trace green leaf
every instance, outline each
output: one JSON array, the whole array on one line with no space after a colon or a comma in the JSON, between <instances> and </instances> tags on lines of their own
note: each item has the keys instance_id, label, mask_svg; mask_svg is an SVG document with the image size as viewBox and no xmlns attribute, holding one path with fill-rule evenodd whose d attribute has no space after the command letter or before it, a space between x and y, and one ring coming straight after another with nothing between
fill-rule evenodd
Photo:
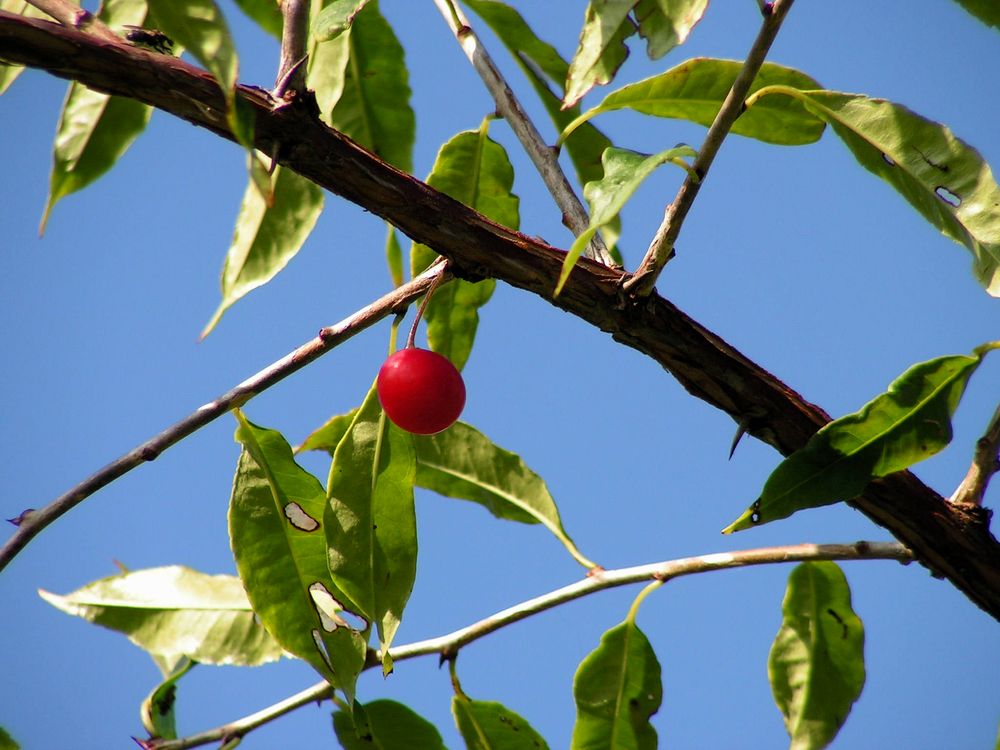
<instances>
[{"instance_id":1,"label":"green leaf","mask_svg":"<svg viewBox=\"0 0 1000 750\"><path fill-rule=\"evenodd\" d=\"M415 461L410 434L391 425L383 415L374 385L335 451L330 473L324 522L328 551L328 564L333 580L365 618L377 624L383 656L383 671L392 669L387 653L399 624L415 578L417 551L416 524L413 493Z\"/></svg>"},{"instance_id":2,"label":"green leaf","mask_svg":"<svg viewBox=\"0 0 1000 750\"><path fill-rule=\"evenodd\" d=\"M161 31L187 49L218 81L227 99L231 104L238 77L238 57L228 27L220 10L213 0L186 0L179 2L172 0L147 0L149 7L155 16Z\"/></svg>"},{"instance_id":3,"label":"green leaf","mask_svg":"<svg viewBox=\"0 0 1000 750\"><path fill-rule=\"evenodd\" d=\"M572 750L653 750L657 745L657 734L648 719L658 710L662 700L662 687L659 663L647 638L631 618L606 632L601 639L600 645L583 660L574 678L574 697L578 708L571 745Z\"/></svg>"},{"instance_id":4,"label":"green leaf","mask_svg":"<svg viewBox=\"0 0 1000 750\"><path fill-rule=\"evenodd\" d=\"M565 87L566 91L563 99L565 106L573 106L594 86L609 83L628 55L625 40L637 30L628 16L637 0L592 0L588 4L577 50L571 63Z\"/></svg>"},{"instance_id":5,"label":"green leaf","mask_svg":"<svg viewBox=\"0 0 1000 750\"><path fill-rule=\"evenodd\" d=\"M281 39L283 26L283 18L278 3L273 0L235 0L236 5L265 32L276 38Z\"/></svg>"},{"instance_id":6,"label":"green leaf","mask_svg":"<svg viewBox=\"0 0 1000 750\"><path fill-rule=\"evenodd\" d=\"M548 750L548 745L542 737L525 719L498 702L472 700L462 693L457 693L452 699L452 711L458 728L469 750Z\"/></svg>"},{"instance_id":7,"label":"green leaf","mask_svg":"<svg viewBox=\"0 0 1000 750\"><path fill-rule=\"evenodd\" d=\"M302 444L295 449L295 453L311 450L322 450L328 452L332 457L339 443L350 428L358 413L358 409L354 409L347 413L332 417L323 425L312 432Z\"/></svg>"},{"instance_id":8,"label":"green leaf","mask_svg":"<svg viewBox=\"0 0 1000 750\"><path fill-rule=\"evenodd\" d=\"M819 118L828 122L863 166L890 184L926 219L948 237L966 246L974 256L974 275L992 296L1000 296L1000 190L989 166L976 150L958 138L945 126L922 117L900 105L859 95L828 91L799 91L782 85L759 92L757 102L747 101L753 110L759 102L775 99L798 100Z\"/></svg>"},{"instance_id":9,"label":"green leaf","mask_svg":"<svg viewBox=\"0 0 1000 750\"><path fill-rule=\"evenodd\" d=\"M348 712L339 709L333 716L334 729L341 746L346 750L414 750L446 750L441 737L433 725L406 706L395 701L384 699L365 704L363 710L368 725L356 727L356 719Z\"/></svg>"},{"instance_id":10,"label":"green leaf","mask_svg":"<svg viewBox=\"0 0 1000 750\"><path fill-rule=\"evenodd\" d=\"M603 226L613 221L644 180L658 167L669 162L687 169L688 165L683 161L683 157L695 157L695 152L689 146L678 146L653 155L648 155L613 147L606 150L602 158L604 177L600 181L588 183L583 192L594 209L587 229L576 238L566 255L554 294L560 293L577 261L596 232Z\"/></svg>"},{"instance_id":11,"label":"green leaf","mask_svg":"<svg viewBox=\"0 0 1000 750\"><path fill-rule=\"evenodd\" d=\"M151 737L163 739L177 739L175 710L177 686L178 681L198 663L184 659L179 669L165 679L146 697L140 708L140 717L144 727Z\"/></svg>"},{"instance_id":12,"label":"green leaf","mask_svg":"<svg viewBox=\"0 0 1000 750\"><path fill-rule=\"evenodd\" d=\"M361 12L357 14L350 29L340 35L348 50L341 93L336 99L328 93L325 98L336 102L331 111L321 109L328 124L344 133L368 150L399 169L408 172L412 172L412 154L415 135L415 117L409 102L411 94L403 49L391 27L381 14L377 0L370 0ZM343 52L334 47L334 61L342 60ZM332 70L324 73L336 77L339 62L334 62ZM339 43L335 41L319 45L319 51L328 45ZM330 66L325 62L317 71ZM323 86L329 90L331 83L325 82Z\"/></svg>"},{"instance_id":13,"label":"green leaf","mask_svg":"<svg viewBox=\"0 0 1000 750\"><path fill-rule=\"evenodd\" d=\"M317 43L314 37L310 37L308 46L310 51L307 67L306 85L315 95L322 119L329 122L330 114L343 93L347 76L347 67L351 52L350 33L345 33L328 42Z\"/></svg>"},{"instance_id":14,"label":"green leaf","mask_svg":"<svg viewBox=\"0 0 1000 750\"><path fill-rule=\"evenodd\" d=\"M357 15L370 0L332 0L319 14L312 26L312 34L318 42L325 42L335 38L351 27Z\"/></svg>"},{"instance_id":15,"label":"green leaf","mask_svg":"<svg viewBox=\"0 0 1000 750\"><path fill-rule=\"evenodd\" d=\"M53 165L50 178L50 188L39 231L43 234L52 209L60 199L89 185L111 169L145 128L150 118L151 108L134 100L100 93L73 81L68 88L57 129L53 152ZM98 17L110 25L140 25L145 21L147 9L144 0L108 0Z\"/></svg>"},{"instance_id":16,"label":"green leaf","mask_svg":"<svg viewBox=\"0 0 1000 750\"><path fill-rule=\"evenodd\" d=\"M212 331L228 308L247 293L271 280L298 252L313 229L323 207L323 193L318 186L290 170L279 166L275 170L273 204L269 207L260 192L252 183L246 188L237 221L233 241L227 253L222 272L222 302L201 334L204 338Z\"/></svg>"},{"instance_id":17,"label":"green leaf","mask_svg":"<svg viewBox=\"0 0 1000 750\"><path fill-rule=\"evenodd\" d=\"M803 562L791 572L782 607L783 619L769 656L768 672L773 694L791 738L790 750L820 750L832 741L845 721L865 682L864 649L864 632L862 622L852 609L850 590L843 572L834 562Z\"/></svg>"},{"instance_id":18,"label":"green leaf","mask_svg":"<svg viewBox=\"0 0 1000 750\"><path fill-rule=\"evenodd\" d=\"M985 24L989 26L1000 28L1000 6L993 0L956 0L964 9Z\"/></svg>"},{"instance_id":19,"label":"green leaf","mask_svg":"<svg viewBox=\"0 0 1000 750\"><path fill-rule=\"evenodd\" d=\"M391 225L387 225L386 252L386 257L391 278L394 286L397 287L403 284L404 280L402 249L396 229Z\"/></svg>"},{"instance_id":20,"label":"green leaf","mask_svg":"<svg viewBox=\"0 0 1000 750\"><path fill-rule=\"evenodd\" d=\"M52 19L47 14L37 9L24 0L0 0L0 10L17 15L21 15L29 18ZM0 62L0 96L5 92L24 69L24 66ZM0 742L0 748L4 747Z\"/></svg>"},{"instance_id":21,"label":"green leaf","mask_svg":"<svg viewBox=\"0 0 1000 750\"><path fill-rule=\"evenodd\" d=\"M639 35L647 41L647 53L651 59L658 59L675 47L683 43L695 25L701 20L708 6L708 0L639 0L635 7L635 17L639 27Z\"/></svg>"},{"instance_id":22,"label":"green leaf","mask_svg":"<svg viewBox=\"0 0 1000 750\"><path fill-rule=\"evenodd\" d=\"M330 578L327 568L327 547L322 526L327 496L318 480L295 463L289 446L278 432L255 426L236 410L239 427L235 436L243 445L235 479L229 513L230 539L240 577L259 620L285 650L305 660L353 700L355 683L365 661L369 626L355 630L341 615L349 603Z\"/></svg>"},{"instance_id":23,"label":"green leaf","mask_svg":"<svg viewBox=\"0 0 1000 750\"><path fill-rule=\"evenodd\" d=\"M757 524L784 518L799 510L849 499L861 493L872 479L905 469L943 449L952 439L951 419L968 381L988 351L1000 347L1000 341L979 347L971 356L959 355L945 356L914 365L890 384L887 391L868 403L859 411L840 418L824 426L802 448L786 458L770 475L759 499L722 533L729 533L745 529Z\"/></svg>"},{"instance_id":24,"label":"green leaf","mask_svg":"<svg viewBox=\"0 0 1000 750\"><path fill-rule=\"evenodd\" d=\"M96 581L64 596L39 590L40 597L62 611L126 635L130 641L152 654L171 659L185 657L205 664L251 666L277 660L282 654L281 649L257 622L239 579L225 575L208 575L180 566L169 566L128 572Z\"/></svg>"},{"instance_id":25,"label":"green leaf","mask_svg":"<svg viewBox=\"0 0 1000 750\"><path fill-rule=\"evenodd\" d=\"M580 124L601 113L621 109L630 109L653 116L688 120L707 126L712 123L743 65L740 61L695 57L661 74L623 87L607 96L600 104L586 112L564 130L562 140ZM732 133L779 145L802 145L817 141L823 133L824 122L812 113L802 104L784 97L768 97L749 108L735 121ZM752 93L766 86L785 85L799 89L821 88L817 82L799 71L765 61L750 89ZM758 111L757 107L769 100L771 105Z\"/></svg>"},{"instance_id":26,"label":"green leaf","mask_svg":"<svg viewBox=\"0 0 1000 750\"><path fill-rule=\"evenodd\" d=\"M0 727L0 750L20 750L20 746L3 727Z\"/></svg>"}]
</instances>

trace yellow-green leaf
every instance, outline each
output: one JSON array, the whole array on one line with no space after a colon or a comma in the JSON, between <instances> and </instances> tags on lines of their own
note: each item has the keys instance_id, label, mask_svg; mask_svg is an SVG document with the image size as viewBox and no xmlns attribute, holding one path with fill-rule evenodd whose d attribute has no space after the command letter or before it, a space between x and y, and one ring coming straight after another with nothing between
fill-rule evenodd
<instances>
[{"instance_id":1,"label":"yellow-green leaf","mask_svg":"<svg viewBox=\"0 0 1000 750\"><path fill-rule=\"evenodd\" d=\"M636 31L629 14L637 0L591 0L586 8L584 24L581 31L579 44L570 66L566 82L563 102L566 107L574 106L593 86L606 84L610 82L628 55L628 49L624 41Z\"/></svg>"},{"instance_id":2,"label":"yellow-green leaf","mask_svg":"<svg viewBox=\"0 0 1000 750\"><path fill-rule=\"evenodd\" d=\"M651 59L658 59L675 47L684 42L695 25L700 21L708 6L708 0L639 0L636 4L634 12L640 35L647 43L647 53Z\"/></svg>"}]
</instances>

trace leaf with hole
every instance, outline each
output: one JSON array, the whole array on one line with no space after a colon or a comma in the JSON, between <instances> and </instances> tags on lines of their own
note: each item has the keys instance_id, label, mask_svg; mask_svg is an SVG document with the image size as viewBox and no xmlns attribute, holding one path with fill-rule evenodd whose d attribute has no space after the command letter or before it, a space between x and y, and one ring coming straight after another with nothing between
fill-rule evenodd
<instances>
[{"instance_id":1,"label":"leaf with hole","mask_svg":"<svg viewBox=\"0 0 1000 750\"><path fill-rule=\"evenodd\" d=\"M803 447L782 461L769 477L758 500L722 533L729 533L786 517L797 511L849 499L861 493L872 479L905 469L943 449L952 439L951 418L970 378L990 350L1000 347L1000 341L977 347L972 356L960 355L945 356L914 365L890 384L887 391L866 404L860 411L842 417L824 426Z\"/></svg>"},{"instance_id":2,"label":"leaf with hole","mask_svg":"<svg viewBox=\"0 0 1000 750\"><path fill-rule=\"evenodd\" d=\"M980 284L993 296L1000 296L1000 189L989 166L976 150L958 138L945 126L922 117L903 106L884 100L832 91L801 91L783 86L761 90L748 104L751 110L770 99L798 100L817 117L829 123L861 165L891 185L927 220L945 235L968 248L973 255L973 272Z\"/></svg>"},{"instance_id":3,"label":"leaf with hole","mask_svg":"<svg viewBox=\"0 0 1000 750\"><path fill-rule=\"evenodd\" d=\"M318 480L294 462L291 449L280 433L252 424L237 410L237 439L243 446L234 481L229 513L230 540L239 573L248 597L261 622L284 649L307 662L353 700L354 686L364 663L370 626L354 627L345 618L348 601L331 580L327 565L327 547L323 528L326 494Z\"/></svg>"},{"instance_id":4,"label":"leaf with hole","mask_svg":"<svg viewBox=\"0 0 1000 750\"><path fill-rule=\"evenodd\" d=\"M790 574L782 608L782 622L769 655L768 674L773 694L791 739L791 750L820 750L830 744L836 736L861 693L865 680L863 624L852 608L850 588L841 569L832 561L800 563Z\"/></svg>"}]
</instances>

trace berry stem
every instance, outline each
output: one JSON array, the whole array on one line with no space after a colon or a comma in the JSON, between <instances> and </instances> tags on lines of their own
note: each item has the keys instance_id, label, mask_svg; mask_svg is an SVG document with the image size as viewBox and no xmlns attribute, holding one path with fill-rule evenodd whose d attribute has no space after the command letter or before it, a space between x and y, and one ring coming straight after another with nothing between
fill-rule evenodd
<instances>
[{"instance_id":1,"label":"berry stem","mask_svg":"<svg viewBox=\"0 0 1000 750\"><path fill-rule=\"evenodd\" d=\"M411 327L407 340L405 348L415 348L415 338L418 326L428 303L432 296L444 277L447 269L447 259L440 257L430 265L440 264L441 268L428 289L417 311L415 319Z\"/></svg>"}]
</instances>

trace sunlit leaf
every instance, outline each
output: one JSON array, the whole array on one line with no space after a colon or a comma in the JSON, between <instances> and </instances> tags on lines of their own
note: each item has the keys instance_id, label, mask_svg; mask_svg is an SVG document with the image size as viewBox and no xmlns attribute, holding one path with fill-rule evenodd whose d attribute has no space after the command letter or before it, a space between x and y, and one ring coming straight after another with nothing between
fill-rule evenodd
<instances>
[{"instance_id":1,"label":"sunlit leaf","mask_svg":"<svg viewBox=\"0 0 1000 750\"><path fill-rule=\"evenodd\" d=\"M712 123L743 65L741 61L695 58L653 77L625 86L607 96L600 104L584 113L563 132L563 139L579 124L601 113L621 109L629 109L652 116L688 120L707 126ZM823 120L808 111L804 105L786 97L766 97L743 113L732 126L732 133L779 145L802 145L819 140L825 126ZM765 61L750 89L751 93L770 85L784 85L801 89L821 88L817 82L799 71ZM757 106L767 103L771 103L758 111Z\"/></svg>"},{"instance_id":2,"label":"sunlit leaf","mask_svg":"<svg viewBox=\"0 0 1000 750\"><path fill-rule=\"evenodd\" d=\"M40 232L44 232L51 210L60 199L89 185L110 170L145 128L150 118L151 108L132 99L111 96L95 91L76 82L71 82L63 106L55 138L49 193L40 226ZM146 4L141 0L109 0L100 14L101 19L110 25L141 25L146 17Z\"/></svg>"},{"instance_id":3,"label":"sunlit leaf","mask_svg":"<svg viewBox=\"0 0 1000 750\"><path fill-rule=\"evenodd\" d=\"M525 719L498 702L473 700L463 694L455 694L452 701L452 710L456 723L468 750L548 750L548 745L542 737Z\"/></svg>"},{"instance_id":4,"label":"sunlit leaf","mask_svg":"<svg viewBox=\"0 0 1000 750\"><path fill-rule=\"evenodd\" d=\"M318 42L325 42L333 39L351 27L357 15L370 0L332 0L322 10L314 22L312 33Z\"/></svg>"},{"instance_id":5,"label":"sunlit leaf","mask_svg":"<svg viewBox=\"0 0 1000 750\"><path fill-rule=\"evenodd\" d=\"M96 581L64 596L39 590L41 597L62 611L123 634L139 647L151 653L169 658L185 657L206 664L252 666L276 660L282 655L281 649L257 622L239 579L226 575L208 575L180 566L170 566L129 572Z\"/></svg>"},{"instance_id":6,"label":"sunlit leaf","mask_svg":"<svg viewBox=\"0 0 1000 750\"><path fill-rule=\"evenodd\" d=\"M728 533L789 516L796 511L849 499L861 493L872 479L905 469L943 449L952 439L951 418L970 378L988 351L1000 347L1000 341L979 347L971 356L959 355L945 356L914 365L889 385L888 390L868 403L859 411L840 418L824 426L802 448L786 458L770 475L758 500L723 532Z\"/></svg>"},{"instance_id":7,"label":"sunlit leaf","mask_svg":"<svg viewBox=\"0 0 1000 750\"><path fill-rule=\"evenodd\" d=\"M662 687L659 663L647 638L630 619L602 634L600 645L582 661L574 679L574 696L577 708L577 717L572 736L571 750L655 750L658 736L648 719L659 710L662 699Z\"/></svg>"},{"instance_id":8,"label":"sunlit leaf","mask_svg":"<svg viewBox=\"0 0 1000 750\"><path fill-rule=\"evenodd\" d=\"M628 55L625 40L637 31L629 14L637 0L591 0L586 8L584 24L581 33L578 47L571 63L565 87L564 106L573 106L594 86L609 83Z\"/></svg>"},{"instance_id":9,"label":"sunlit leaf","mask_svg":"<svg viewBox=\"0 0 1000 750\"><path fill-rule=\"evenodd\" d=\"M363 727L356 726L356 717L339 709L333 716L333 725L340 745L346 750L415 750L445 750L441 736L433 725L406 706L395 701L383 699L364 704L363 710L367 724ZM359 713L355 704L355 714Z\"/></svg>"},{"instance_id":10,"label":"sunlit leaf","mask_svg":"<svg viewBox=\"0 0 1000 750\"><path fill-rule=\"evenodd\" d=\"M829 123L863 166L890 184L932 224L948 237L966 246L974 256L973 270L977 279L992 296L1000 296L1000 189L989 166L976 150L958 138L945 126L922 117L900 105L859 95L828 91L804 91L781 86L761 92L749 111L770 99L800 101L819 118Z\"/></svg>"},{"instance_id":11,"label":"sunlit leaf","mask_svg":"<svg viewBox=\"0 0 1000 750\"><path fill-rule=\"evenodd\" d=\"M505 150L488 136L488 120L484 120L479 130L459 133L441 147L427 183L438 190L466 204L496 222L516 230L519 225L519 198L512 193L514 174ZM457 279L437 288L424 313L430 349L448 357L460 371L469 357L478 325L478 309L490 299L495 288L495 280L489 279L473 283ZM410 252L411 270L414 276L426 269L437 256L429 247L415 243Z\"/></svg>"},{"instance_id":12,"label":"sunlit leaf","mask_svg":"<svg viewBox=\"0 0 1000 750\"><path fill-rule=\"evenodd\" d=\"M329 577L323 522L326 494L318 480L295 463L289 446L278 432L258 427L236 412L239 423L236 439L244 445L235 476L229 514L230 540L240 577L259 620L285 650L305 660L353 700L355 682L364 664L369 628L355 629L344 617L347 600Z\"/></svg>"},{"instance_id":13,"label":"sunlit leaf","mask_svg":"<svg viewBox=\"0 0 1000 750\"><path fill-rule=\"evenodd\" d=\"M396 229L391 225L387 225L386 252L387 263L392 281L394 286L397 287L403 284L404 280L402 249Z\"/></svg>"},{"instance_id":14,"label":"sunlit leaf","mask_svg":"<svg viewBox=\"0 0 1000 750\"><path fill-rule=\"evenodd\" d=\"M239 299L254 289L266 283L282 270L301 248L314 226L323 208L323 193L318 186L290 170L278 166L275 171L272 206L268 206L260 191L252 184L246 188L237 221L233 241L227 253L222 272L222 301L202 333L202 338L212 331L227 309Z\"/></svg>"},{"instance_id":15,"label":"sunlit leaf","mask_svg":"<svg viewBox=\"0 0 1000 750\"><path fill-rule=\"evenodd\" d=\"M678 146L653 155L642 154L624 149L608 148L603 155L604 176L601 180L586 184L584 191L593 209L589 227L576 238L566 255L555 291L556 296L560 293L574 266L595 233L603 226L613 221L644 180L659 166L669 163L686 168L683 157L694 157L695 153L689 146Z\"/></svg>"},{"instance_id":16,"label":"sunlit leaf","mask_svg":"<svg viewBox=\"0 0 1000 750\"><path fill-rule=\"evenodd\" d=\"M392 425L384 418L374 385L334 452L324 519L329 569L334 581L365 618L377 624L383 657L383 671L391 669L387 654L412 588L416 572L417 544L413 491L415 462L410 434Z\"/></svg>"},{"instance_id":17,"label":"sunlit leaf","mask_svg":"<svg viewBox=\"0 0 1000 750\"><path fill-rule=\"evenodd\" d=\"M985 24L993 27L1000 28L1000 6L993 0L956 0L964 9Z\"/></svg>"},{"instance_id":18,"label":"sunlit leaf","mask_svg":"<svg viewBox=\"0 0 1000 750\"><path fill-rule=\"evenodd\" d=\"M235 0L236 5L263 30L274 37L280 39L282 35L283 19L278 3L274 0Z\"/></svg>"},{"instance_id":19,"label":"sunlit leaf","mask_svg":"<svg viewBox=\"0 0 1000 750\"><path fill-rule=\"evenodd\" d=\"M821 750L832 741L847 718L853 704L860 696L865 680L863 624L852 608L850 591L844 574L834 562L801 563L791 572L782 607L783 620L769 655L768 672L773 694L791 738L790 750Z\"/></svg>"},{"instance_id":20,"label":"sunlit leaf","mask_svg":"<svg viewBox=\"0 0 1000 750\"><path fill-rule=\"evenodd\" d=\"M140 706L140 717L144 727L151 737L166 739L176 739L176 702L177 682L195 666L196 662L185 659L179 669L161 682L146 698Z\"/></svg>"},{"instance_id":21,"label":"sunlit leaf","mask_svg":"<svg viewBox=\"0 0 1000 750\"><path fill-rule=\"evenodd\" d=\"M356 16L350 29L340 35L347 41L349 58L346 63L342 90L331 112L322 111L329 124L347 135L362 146L397 168L407 172L412 172L412 154L415 135L415 117L409 102L411 93L403 48L392 29L380 12L377 0L370 0ZM340 40L319 44L319 50Z\"/></svg>"},{"instance_id":22,"label":"sunlit leaf","mask_svg":"<svg viewBox=\"0 0 1000 750\"><path fill-rule=\"evenodd\" d=\"M311 37L309 43L311 51L308 59L306 84L308 89L313 90L322 118L329 123L330 114L343 93L347 77L347 67L351 52L350 33L345 33L328 42L318 43Z\"/></svg>"},{"instance_id":23,"label":"sunlit leaf","mask_svg":"<svg viewBox=\"0 0 1000 750\"><path fill-rule=\"evenodd\" d=\"M639 27L639 35L647 41L647 53L651 59L658 59L675 47L684 42L693 28L701 19L708 5L708 0L640 0L636 4L634 14Z\"/></svg>"}]
</instances>

